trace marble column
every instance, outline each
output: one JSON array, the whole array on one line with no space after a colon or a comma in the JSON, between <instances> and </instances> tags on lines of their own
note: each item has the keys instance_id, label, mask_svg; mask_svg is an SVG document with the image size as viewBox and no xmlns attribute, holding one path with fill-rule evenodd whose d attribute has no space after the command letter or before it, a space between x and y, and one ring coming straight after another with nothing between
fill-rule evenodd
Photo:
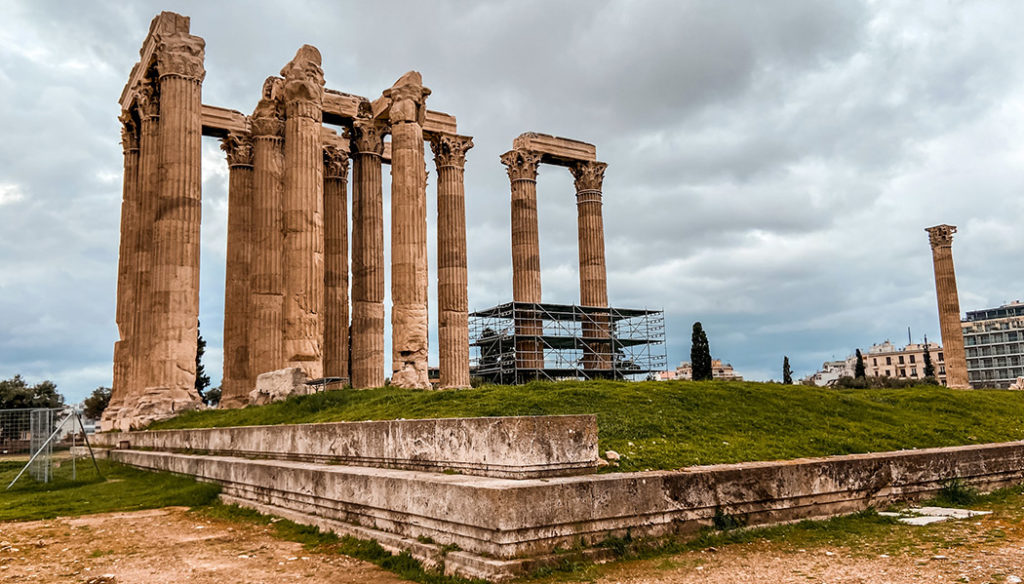
<instances>
[{"instance_id":1,"label":"marble column","mask_svg":"<svg viewBox=\"0 0 1024 584\"><path fill-rule=\"evenodd\" d=\"M320 53L312 46L304 45L289 64L283 68L285 102L284 243L283 261L284 273L283 342L287 367L300 367L310 379L323 377L323 309L324 287L323 182L322 108L324 85Z\"/></svg>"},{"instance_id":2,"label":"marble column","mask_svg":"<svg viewBox=\"0 0 1024 584\"><path fill-rule=\"evenodd\" d=\"M133 314L137 309L138 298L137 289L139 262L137 244L140 225L140 197L138 177L139 153L139 126L132 111L125 111L119 119L122 123L123 179L117 288L116 322L120 338L114 345L114 364L111 397L108 407L112 408L112 414L120 409L131 386L132 372L138 365L138 355L133 352L137 347L136 336L133 325Z\"/></svg>"},{"instance_id":3,"label":"marble column","mask_svg":"<svg viewBox=\"0 0 1024 584\"><path fill-rule=\"evenodd\" d=\"M536 187L537 176L541 155L528 150L514 149L502 155L501 160L506 166L511 185L512 242L513 270L513 300L518 303L541 303L541 277L539 253L539 238ZM544 365L543 348L539 340L526 338L517 340L516 347L516 363L518 369L533 370L542 369ZM519 309L515 324L516 334L528 337L542 335L542 321L528 310ZM520 380L534 376L529 370Z\"/></svg>"},{"instance_id":4,"label":"marble column","mask_svg":"<svg viewBox=\"0 0 1024 584\"><path fill-rule=\"evenodd\" d=\"M430 137L437 173L437 190L438 322L440 388L462 388L470 386L469 359L467 254L464 175L466 152L474 145L471 137L439 134Z\"/></svg>"},{"instance_id":5,"label":"marble column","mask_svg":"<svg viewBox=\"0 0 1024 584\"><path fill-rule=\"evenodd\" d=\"M153 279L155 258L154 232L160 193L159 167L161 158L159 100L158 82L154 79L143 83L137 88L136 101L140 121L138 185L139 191L139 227L137 231L136 247L137 251L136 295L139 300L133 316L133 336L131 352L137 356L136 365L130 370L129 395L138 396L148 387L156 385L152 360L158 314L154 311Z\"/></svg>"},{"instance_id":6,"label":"marble column","mask_svg":"<svg viewBox=\"0 0 1024 584\"><path fill-rule=\"evenodd\" d=\"M427 389L431 388L428 376L428 274L426 196L426 178L422 124L425 113L425 99L431 91L423 87L419 72L408 72L383 94L392 101L390 111L392 155L391 170L391 257L392 341L393 348L391 384L396 387Z\"/></svg>"},{"instance_id":7,"label":"marble column","mask_svg":"<svg viewBox=\"0 0 1024 584\"><path fill-rule=\"evenodd\" d=\"M252 319L250 281L253 190L253 148L251 134L233 133L222 139L221 147L225 151L229 168L228 221L225 274L225 292L223 344L223 367L221 408L242 407L248 403L248 395L255 387L255 378L250 374L249 359L249 343Z\"/></svg>"},{"instance_id":8,"label":"marble column","mask_svg":"<svg viewBox=\"0 0 1024 584\"><path fill-rule=\"evenodd\" d=\"M578 216L578 243L580 290L580 302L583 307L608 308L604 236L602 212L602 181L607 166L604 162L579 161L569 167L575 181ZM609 343L598 341L609 337L608 313L592 312L581 325L585 345L583 357L584 370L599 371L612 369L612 355Z\"/></svg>"},{"instance_id":9,"label":"marble column","mask_svg":"<svg viewBox=\"0 0 1024 584\"><path fill-rule=\"evenodd\" d=\"M349 285L347 180L349 161L348 153L334 146L326 146L324 150L324 197L325 263L325 295L324 376L349 378Z\"/></svg>"},{"instance_id":10,"label":"marble column","mask_svg":"<svg viewBox=\"0 0 1024 584\"><path fill-rule=\"evenodd\" d=\"M384 263L382 169L383 139L387 131L385 124L368 118L357 118L353 123L350 135L353 150L352 263L351 386L359 389L384 386Z\"/></svg>"},{"instance_id":11,"label":"marble column","mask_svg":"<svg viewBox=\"0 0 1024 584\"><path fill-rule=\"evenodd\" d=\"M199 404L199 397L195 389L199 288L201 189L201 142L202 130L201 107L201 85L205 72L203 66L204 40L186 33L177 32L161 36L156 52L160 97L160 137L159 200L154 230L155 254L152 289L155 323L153 353L150 358L154 371L153 386L164 391L154 405L165 415Z\"/></svg>"},{"instance_id":12,"label":"marble column","mask_svg":"<svg viewBox=\"0 0 1024 584\"><path fill-rule=\"evenodd\" d=\"M252 319L249 349L250 358L249 373L254 381L260 374L285 368L283 345L283 271L282 266L283 228L284 126L283 106L280 102L283 80L276 77L269 77L265 82L262 96L251 118L253 141L253 191L251 240L252 250L250 273Z\"/></svg>"},{"instance_id":13,"label":"marble column","mask_svg":"<svg viewBox=\"0 0 1024 584\"><path fill-rule=\"evenodd\" d=\"M932 249L939 317L943 348L947 386L954 389L970 389L968 378L963 336L961 324L959 303L951 247L956 227L951 225L939 225L926 229Z\"/></svg>"}]
</instances>

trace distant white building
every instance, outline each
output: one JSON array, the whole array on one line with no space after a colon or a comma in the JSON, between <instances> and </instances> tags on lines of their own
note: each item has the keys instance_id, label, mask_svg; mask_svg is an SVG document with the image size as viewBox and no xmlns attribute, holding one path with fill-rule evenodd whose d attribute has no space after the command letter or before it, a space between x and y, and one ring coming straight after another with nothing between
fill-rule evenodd
<instances>
[{"instance_id":1,"label":"distant white building","mask_svg":"<svg viewBox=\"0 0 1024 584\"><path fill-rule=\"evenodd\" d=\"M658 381L673 380L692 380L692 366L690 362L682 362L675 370L658 372L655 377ZM727 363L723 363L720 359L712 359L712 372L714 380L724 380L743 381L742 376L736 374L731 364Z\"/></svg>"},{"instance_id":2,"label":"distant white building","mask_svg":"<svg viewBox=\"0 0 1024 584\"><path fill-rule=\"evenodd\" d=\"M866 375L916 380L925 378L924 359L925 345L918 343L912 343L900 348L887 340L882 343L872 345L870 349L862 352ZM821 370L805 378L803 382L809 382L819 386L833 385L841 376L855 377L856 361L856 352L844 360L825 362ZM945 384L945 365L942 347L935 343L928 343L928 351L939 383Z\"/></svg>"}]
</instances>

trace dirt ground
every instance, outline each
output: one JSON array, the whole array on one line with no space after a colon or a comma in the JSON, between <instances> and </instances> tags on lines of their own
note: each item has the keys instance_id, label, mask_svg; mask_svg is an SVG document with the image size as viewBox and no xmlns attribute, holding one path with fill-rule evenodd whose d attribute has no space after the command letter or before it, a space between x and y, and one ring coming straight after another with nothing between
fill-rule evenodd
<instances>
[{"instance_id":1,"label":"dirt ground","mask_svg":"<svg viewBox=\"0 0 1024 584\"><path fill-rule=\"evenodd\" d=\"M658 560L639 562L626 562L610 567L596 582L604 583L685 584L812 583L871 584L936 583L1020 583L1024 577L1024 541L1018 540L981 551L968 549L947 551L942 554L928 557L889 556L885 555L866 557L846 549L818 549L801 552L780 552L771 544L760 543L729 546L726 550L717 552L695 552Z\"/></svg>"},{"instance_id":2,"label":"dirt ground","mask_svg":"<svg viewBox=\"0 0 1024 584\"><path fill-rule=\"evenodd\" d=\"M45 521L0 524L0 582L22 583L155 584L193 582L202 584L316 582L368 584L402 582L399 578L368 563L346 557L306 552L300 544L275 539L268 527L219 521L189 514L184 508L170 508L129 513L114 513ZM999 541L973 542L932 555L883 554L847 548L788 549L772 543L743 544L641 561L623 562L602 567L595 581L603 583L714 584L765 583L906 583L917 582L1020 583L1024 577L1024 530L1006 525Z\"/></svg>"},{"instance_id":3,"label":"dirt ground","mask_svg":"<svg viewBox=\"0 0 1024 584\"><path fill-rule=\"evenodd\" d=\"M392 583L405 581L371 564L344 556L309 554L297 543L282 541L273 537L268 527L225 522L196 517L183 508L172 507L131 513L114 513L23 523L0 523L0 582L6 583L173 584L184 582L200 584L317 582L346 583Z\"/></svg>"}]
</instances>

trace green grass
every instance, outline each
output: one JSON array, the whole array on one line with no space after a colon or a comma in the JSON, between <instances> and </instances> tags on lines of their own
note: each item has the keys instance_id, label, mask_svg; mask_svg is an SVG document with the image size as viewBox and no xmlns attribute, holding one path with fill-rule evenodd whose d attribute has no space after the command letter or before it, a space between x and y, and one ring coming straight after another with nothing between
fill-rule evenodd
<instances>
[{"instance_id":1,"label":"green grass","mask_svg":"<svg viewBox=\"0 0 1024 584\"><path fill-rule=\"evenodd\" d=\"M457 417L594 413L598 418L601 451L614 450L623 457L619 470L671 469L694 465L791 458L1006 441L1024 439L1024 393L993 390L955 391L933 386L898 389L843 390L747 382L537 382L521 386L487 386L468 390L422 391L391 388L333 391L294 398L279 403L242 409L193 412L153 425L151 429L190 428L406 418Z\"/></svg>"},{"instance_id":2,"label":"green grass","mask_svg":"<svg viewBox=\"0 0 1024 584\"><path fill-rule=\"evenodd\" d=\"M66 461L54 470L54 480L48 483L38 483L26 474L9 490L0 492L0 521L23 521L115 511L129 511L170 506L196 506L210 504L221 490L217 485L197 482L190 478L164 473L147 472L99 459L99 465L105 479L101 479L89 461L78 461L78 481L72 481L70 463ZM5 488L25 463L5 461L0 463L0 489Z\"/></svg>"}]
</instances>

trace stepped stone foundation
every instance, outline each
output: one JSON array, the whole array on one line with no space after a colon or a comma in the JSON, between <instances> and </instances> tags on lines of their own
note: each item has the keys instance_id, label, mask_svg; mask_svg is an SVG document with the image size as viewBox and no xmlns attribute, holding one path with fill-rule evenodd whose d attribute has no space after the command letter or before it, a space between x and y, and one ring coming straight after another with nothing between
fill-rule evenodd
<instances>
[{"instance_id":1,"label":"stepped stone foundation","mask_svg":"<svg viewBox=\"0 0 1024 584\"><path fill-rule=\"evenodd\" d=\"M686 468L681 470L577 475L596 463L597 435L593 416L556 417L427 420L123 433L96 436L111 459L143 468L170 471L222 484L224 501L365 539L374 539L387 549L406 552L451 574L501 581L573 557L557 550L576 549L575 558L598 559L611 555L598 545L611 537L655 538L690 535L713 523L716 514L728 514L751 526L846 514L891 502L933 496L953 477L982 491L1017 484L1024 478L1024 443L1020 442ZM545 478L535 478L537 469L546 465L549 471Z\"/></svg>"},{"instance_id":2,"label":"stepped stone foundation","mask_svg":"<svg viewBox=\"0 0 1024 584\"><path fill-rule=\"evenodd\" d=\"M381 165L391 164L392 175L392 384L427 389L428 310L425 141L433 144L438 168L439 311L441 383L448 388L469 386L469 363L465 260L466 252L463 167L472 139L458 134L454 116L426 109L427 90L419 73L409 72L374 100L325 87L321 53L305 44L277 75L266 79L252 115L202 103L205 40L190 34L190 18L164 11L154 19L120 99L124 172L116 320L120 337L115 344L112 400L101 421L101 428L126 430L143 425L138 406L145 395L145 419L152 422L201 405L194 388L198 321L201 193L201 137L221 138L230 171L225 300L223 407L246 406L260 374L289 367L299 367L307 377L349 381L358 389L384 385L384 259ZM353 167L351 273L349 264L347 174L350 155Z\"/></svg>"}]
</instances>

